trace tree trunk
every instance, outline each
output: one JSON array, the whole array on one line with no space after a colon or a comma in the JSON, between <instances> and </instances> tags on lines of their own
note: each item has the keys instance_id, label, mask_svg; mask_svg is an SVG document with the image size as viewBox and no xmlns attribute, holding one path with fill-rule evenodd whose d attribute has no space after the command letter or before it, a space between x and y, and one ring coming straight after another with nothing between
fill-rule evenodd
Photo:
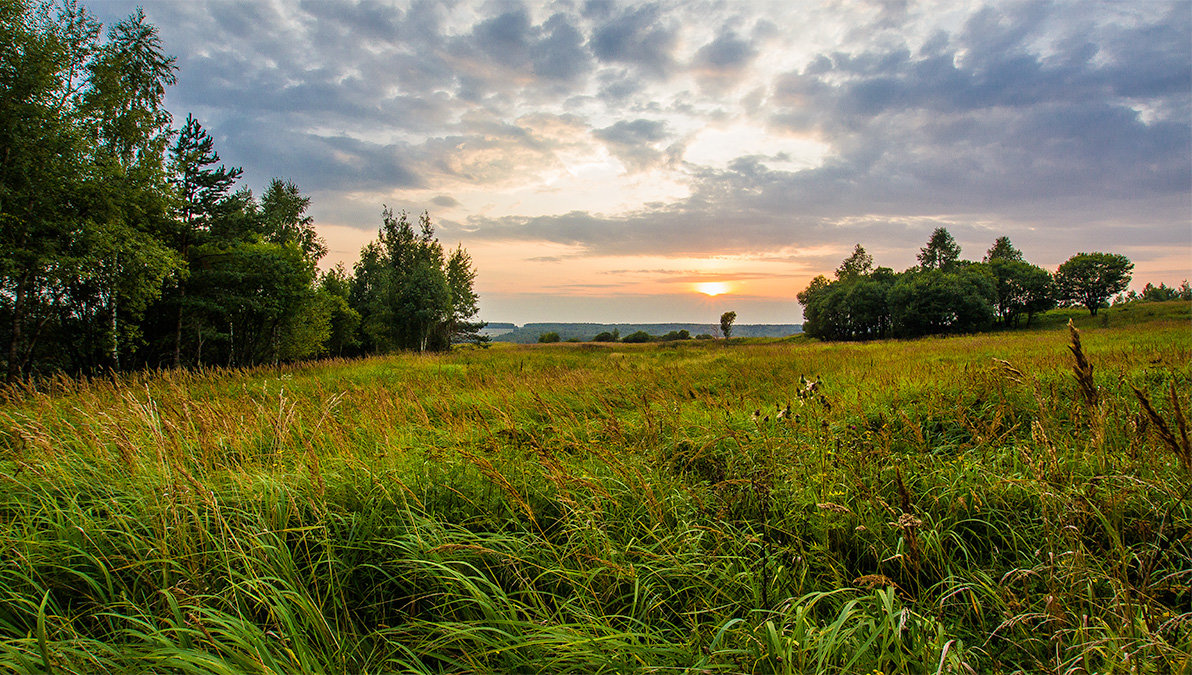
<instances>
[{"instance_id":1,"label":"tree trunk","mask_svg":"<svg viewBox=\"0 0 1192 675\"><path fill-rule=\"evenodd\" d=\"M181 367L181 349L182 327L182 317L183 303L185 299L185 283L180 280L179 289L179 297L175 320L175 328L174 345L172 362L173 368L178 369Z\"/></svg>"},{"instance_id":2,"label":"tree trunk","mask_svg":"<svg viewBox=\"0 0 1192 675\"><path fill-rule=\"evenodd\" d=\"M111 365L114 371L120 371L118 327L118 303L114 269L109 290L110 340L110 355Z\"/></svg>"},{"instance_id":3,"label":"tree trunk","mask_svg":"<svg viewBox=\"0 0 1192 675\"><path fill-rule=\"evenodd\" d=\"M21 284L18 284L14 304L11 330L10 335L11 340L9 345L6 378L6 382L15 382L19 371L18 366L18 353L21 336L21 324L25 293Z\"/></svg>"},{"instance_id":4,"label":"tree trunk","mask_svg":"<svg viewBox=\"0 0 1192 675\"><path fill-rule=\"evenodd\" d=\"M186 279L180 276L179 281L179 296L175 322L175 336L173 358L173 368L177 369L181 368L182 315L186 294ZM192 218L188 211L184 221L186 229L183 236L182 246L180 252L183 261L189 264L189 242Z\"/></svg>"}]
</instances>

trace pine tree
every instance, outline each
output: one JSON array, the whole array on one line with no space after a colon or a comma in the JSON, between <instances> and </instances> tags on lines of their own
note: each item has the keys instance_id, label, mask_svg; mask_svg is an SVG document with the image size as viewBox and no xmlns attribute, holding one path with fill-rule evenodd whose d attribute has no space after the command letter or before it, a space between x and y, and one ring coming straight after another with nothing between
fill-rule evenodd
<instances>
[{"instance_id":1,"label":"pine tree","mask_svg":"<svg viewBox=\"0 0 1192 675\"><path fill-rule=\"evenodd\" d=\"M210 230L220 205L243 172L240 168L227 168L221 164L219 155L214 149L214 141L193 115L189 115L171 151L173 181L179 204L173 235L173 243L183 259L189 263L190 248L201 240L201 235ZM172 363L175 368L181 367L181 349L187 290L186 275L180 275L177 282L173 338Z\"/></svg>"},{"instance_id":2,"label":"pine tree","mask_svg":"<svg viewBox=\"0 0 1192 675\"><path fill-rule=\"evenodd\" d=\"M917 257L923 269L947 270L959 260L960 248L946 228L941 227L934 230L926 246L921 249Z\"/></svg>"}]
</instances>

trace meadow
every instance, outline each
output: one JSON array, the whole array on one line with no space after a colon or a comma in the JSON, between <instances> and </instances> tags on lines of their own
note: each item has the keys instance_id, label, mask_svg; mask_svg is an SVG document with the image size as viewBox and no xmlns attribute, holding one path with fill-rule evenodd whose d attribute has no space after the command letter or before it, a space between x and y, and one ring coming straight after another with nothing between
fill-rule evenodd
<instances>
[{"instance_id":1,"label":"meadow","mask_svg":"<svg viewBox=\"0 0 1192 675\"><path fill-rule=\"evenodd\" d=\"M1035 330L862 344L742 339L639 345L519 345L241 370L166 371L80 381L64 377L11 386L0 397L0 668L6 672L338 673L425 672L986 673L1180 673L1192 668L1192 465L1187 432L1192 374L1192 312L1187 302L1129 304L1091 317L1076 311L1052 311Z\"/></svg>"}]
</instances>

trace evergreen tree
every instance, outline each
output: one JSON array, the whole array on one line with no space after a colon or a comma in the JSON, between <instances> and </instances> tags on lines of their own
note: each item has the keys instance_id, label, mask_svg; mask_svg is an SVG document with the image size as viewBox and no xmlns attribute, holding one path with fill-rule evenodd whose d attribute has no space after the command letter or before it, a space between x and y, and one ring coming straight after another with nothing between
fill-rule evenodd
<instances>
[{"instance_id":1,"label":"evergreen tree","mask_svg":"<svg viewBox=\"0 0 1192 675\"><path fill-rule=\"evenodd\" d=\"M960 248L950 233L945 228L941 227L934 230L926 246L921 249L917 257L922 268L926 270L948 270L959 260Z\"/></svg>"},{"instance_id":2,"label":"evergreen tree","mask_svg":"<svg viewBox=\"0 0 1192 675\"><path fill-rule=\"evenodd\" d=\"M327 253L326 245L313 227L313 218L305 213L311 201L309 197L301 193L297 185L292 182L274 178L260 200L265 240L278 244L293 243L301 249L307 259L316 262Z\"/></svg>"},{"instance_id":3,"label":"evergreen tree","mask_svg":"<svg viewBox=\"0 0 1192 675\"><path fill-rule=\"evenodd\" d=\"M210 231L231 188L243 173L239 168L228 168L221 164L219 155L214 149L214 141L193 116L189 114L171 151L171 166L178 202L175 224L169 234L173 245L189 266L192 262L191 249L193 245L204 243L202 235ZM187 273L177 276L171 299L174 319L171 364L176 368L181 366L182 341L187 305Z\"/></svg>"}]
</instances>

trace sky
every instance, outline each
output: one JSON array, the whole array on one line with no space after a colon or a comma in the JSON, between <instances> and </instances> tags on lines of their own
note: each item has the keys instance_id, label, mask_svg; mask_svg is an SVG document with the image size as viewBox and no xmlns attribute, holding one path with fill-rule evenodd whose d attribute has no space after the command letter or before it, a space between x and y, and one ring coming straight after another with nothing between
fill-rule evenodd
<instances>
[{"instance_id":1,"label":"sky","mask_svg":"<svg viewBox=\"0 0 1192 675\"><path fill-rule=\"evenodd\" d=\"M799 323L802 311L794 297L816 274L830 274L860 242L879 265L905 270L936 227L947 227L968 259L979 260L997 237L1007 235L1031 262L1052 270L1078 251L1122 253L1135 262L1134 287L1192 279L1192 3L1185 0L1044 1L870 0L612 2L608 0L391 2L382 0L83 0L106 25L142 6L180 68L166 101L178 125L191 112L213 136L224 163L244 168L245 183L259 194L274 176L294 181L312 200L310 212L330 251L322 265L353 267L361 247L376 236L383 207L429 214L445 247L465 247L475 262L482 319L490 321L716 322L723 311L737 311L739 323Z\"/></svg>"}]
</instances>

